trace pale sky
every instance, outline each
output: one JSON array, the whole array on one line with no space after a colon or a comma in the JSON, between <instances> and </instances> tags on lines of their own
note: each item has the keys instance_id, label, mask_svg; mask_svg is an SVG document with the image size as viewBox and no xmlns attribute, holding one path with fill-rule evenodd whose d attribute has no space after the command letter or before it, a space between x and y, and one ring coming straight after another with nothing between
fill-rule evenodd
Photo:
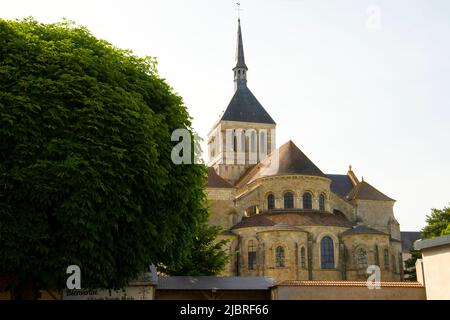
<instances>
[{"instance_id":1,"label":"pale sky","mask_svg":"<svg viewBox=\"0 0 450 320\"><path fill-rule=\"evenodd\" d=\"M450 202L450 0L274 0L270 1L241 0L241 20L248 75L248 86L277 123L277 146L291 139L325 173L346 173L349 164L353 165L355 173L387 195L397 200L394 211L403 232L418 230L425 225L425 216L433 207L442 208ZM54 1L48 0L0 0L0 18L13 19L31 16L42 22L56 22L65 17L88 27L93 34L119 47L133 50L137 55L158 57L160 74L183 98L194 120L194 128L204 138L232 97L237 20L236 1L178 0L152 1L148 0L108 1L98 0Z\"/></svg>"}]
</instances>

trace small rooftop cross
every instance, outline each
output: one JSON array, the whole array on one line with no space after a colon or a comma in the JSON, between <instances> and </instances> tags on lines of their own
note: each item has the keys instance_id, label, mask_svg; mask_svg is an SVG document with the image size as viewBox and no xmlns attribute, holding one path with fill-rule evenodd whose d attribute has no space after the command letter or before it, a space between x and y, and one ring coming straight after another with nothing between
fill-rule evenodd
<instances>
[{"instance_id":1,"label":"small rooftop cross","mask_svg":"<svg viewBox=\"0 0 450 320\"><path fill-rule=\"evenodd\" d=\"M237 8L236 10L238 11L238 19L240 19L240 13L242 10L240 7L241 3L240 5L240 2L236 2Z\"/></svg>"}]
</instances>

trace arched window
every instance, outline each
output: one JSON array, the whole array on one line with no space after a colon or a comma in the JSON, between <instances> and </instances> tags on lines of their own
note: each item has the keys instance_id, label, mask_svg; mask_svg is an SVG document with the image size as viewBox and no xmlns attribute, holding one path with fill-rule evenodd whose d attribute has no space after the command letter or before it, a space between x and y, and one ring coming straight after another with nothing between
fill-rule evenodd
<instances>
[{"instance_id":1,"label":"arched window","mask_svg":"<svg viewBox=\"0 0 450 320\"><path fill-rule=\"evenodd\" d=\"M320 194L319 199L319 210L324 211L325 211L325 196L324 194Z\"/></svg>"},{"instance_id":2,"label":"arched window","mask_svg":"<svg viewBox=\"0 0 450 320\"><path fill-rule=\"evenodd\" d=\"M301 259L300 258L301 264L301 268L306 269L306 256L305 247L302 247L300 251L300 255Z\"/></svg>"},{"instance_id":3,"label":"arched window","mask_svg":"<svg viewBox=\"0 0 450 320\"><path fill-rule=\"evenodd\" d=\"M356 255L357 269L365 272L367 268L368 264L367 255L366 251L362 248L359 248L356 253Z\"/></svg>"},{"instance_id":4,"label":"arched window","mask_svg":"<svg viewBox=\"0 0 450 320\"><path fill-rule=\"evenodd\" d=\"M285 265L285 255L284 248L280 246L276 248L276 267L284 267Z\"/></svg>"},{"instance_id":5,"label":"arched window","mask_svg":"<svg viewBox=\"0 0 450 320\"><path fill-rule=\"evenodd\" d=\"M248 243L248 269L251 270L255 270L256 268L256 245L254 240L250 240Z\"/></svg>"},{"instance_id":6,"label":"arched window","mask_svg":"<svg viewBox=\"0 0 450 320\"><path fill-rule=\"evenodd\" d=\"M268 210L273 210L275 207L275 199L273 194L269 194L267 198L267 206Z\"/></svg>"},{"instance_id":7,"label":"arched window","mask_svg":"<svg viewBox=\"0 0 450 320\"><path fill-rule=\"evenodd\" d=\"M284 208L287 209L294 208L294 198L293 193L289 192L286 192L284 195Z\"/></svg>"},{"instance_id":8,"label":"arched window","mask_svg":"<svg viewBox=\"0 0 450 320\"><path fill-rule=\"evenodd\" d=\"M389 268L389 253L388 249L385 249L384 252L384 266L385 270L388 270Z\"/></svg>"},{"instance_id":9,"label":"arched window","mask_svg":"<svg viewBox=\"0 0 450 320\"><path fill-rule=\"evenodd\" d=\"M391 258L392 262L392 271L393 273L397 273L397 265L396 260L394 255L393 254Z\"/></svg>"},{"instance_id":10,"label":"arched window","mask_svg":"<svg viewBox=\"0 0 450 320\"><path fill-rule=\"evenodd\" d=\"M303 208L306 209L312 209L312 197L311 193L307 192L306 191L303 195Z\"/></svg>"},{"instance_id":11,"label":"arched window","mask_svg":"<svg viewBox=\"0 0 450 320\"><path fill-rule=\"evenodd\" d=\"M233 151L236 152L237 152L237 138L236 133L234 133L233 138Z\"/></svg>"},{"instance_id":12,"label":"arched window","mask_svg":"<svg viewBox=\"0 0 450 320\"><path fill-rule=\"evenodd\" d=\"M327 237L322 238L320 245L321 245L321 268L324 269L334 269L334 248L333 241L330 237L326 236Z\"/></svg>"}]
</instances>

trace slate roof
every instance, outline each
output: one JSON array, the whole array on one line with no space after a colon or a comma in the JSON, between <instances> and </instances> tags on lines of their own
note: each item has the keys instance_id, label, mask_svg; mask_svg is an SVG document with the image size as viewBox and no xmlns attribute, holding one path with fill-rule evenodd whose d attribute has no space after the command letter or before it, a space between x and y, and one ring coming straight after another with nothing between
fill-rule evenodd
<instances>
[{"instance_id":1,"label":"slate roof","mask_svg":"<svg viewBox=\"0 0 450 320\"><path fill-rule=\"evenodd\" d=\"M351 229L347 230L342 233L342 235L359 234L376 234L387 235L387 234L383 232L366 226L360 225L359 226L355 226Z\"/></svg>"},{"instance_id":2,"label":"slate roof","mask_svg":"<svg viewBox=\"0 0 450 320\"><path fill-rule=\"evenodd\" d=\"M214 168L210 167L208 167L207 174L208 172L207 184L206 182L206 187L213 188L233 188L233 185L221 177L217 174Z\"/></svg>"},{"instance_id":3,"label":"slate roof","mask_svg":"<svg viewBox=\"0 0 450 320\"><path fill-rule=\"evenodd\" d=\"M221 118L221 120L230 121L248 122L259 123L276 124L275 122L246 85L238 86L231 100Z\"/></svg>"},{"instance_id":4,"label":"slate roof","mask_svg":"<svg viewBox=\"0 0 450 320\"><path fill-rule=\"evenodd\" d=\"M292 209L287 210L272 210L274 211L260 213L244 219L232 227L231 229L235 229L251 227L255 227L274 226L278 225L283 226L289 225L290 226L335 226L351 228L352 224L344 217L332 214L328 212L316 210Z\"/></svg>"},{"instance_id":5,"label":"slate roof","mask_svg":"<svg viewBox=\"0 0 450 320\"><path fill-rule=\"evenodd\" d=\"M360 181L347 196L348 200L358 199L361 200L367 200L390 201L395 201L395 200L387 196L365 181Z\"/></svg>"},{"instance_id":6,"label":"slate roof","mask_svg":"<svg viewBox=\"0 0 450 320\"><path fill-rule=\"evenodd\" d=\"M290 139L289 141L276 150L264 160L258 164L237 182L235 186L240 187L262 177L286 175L301 175L318 176L328 178ZM278 161L278 165L271 165Z\"/></svg>"},{"instance_id":7,"label":"slate roof","mask_svg":"<svg viewBox=\"0 0 450 320\"><path fill-rule=\"evenodd\" d=\"M330 188L331 188L331 191L335 193L344 198L352 191L353 187L354 187L352 182L348 175L331 174L327 174L327 177L331 179L332 180Z\"/></svg>"},{"instance_id":8,"label":"slate roof","mask_svg":"<svg viewBox=\"0 0 450 320\"><path fill-rule=\"evenodd\" d=\"M409 232L404 231L406 232L401 232L402 248L402 252L410 252L410 249L413 248L414 242L419 239L420 239L420 232L413 231L413 232L407 231Z\"/></svg>"},{"instance_id":9,"label":"slate roof","mask_svg":"<svg viewBox=\"0 0 450 320\"><path fill-rule=\"evenodd\" d=\"M205 276L192 277L186 276L171 276L169 277L159 277L158 280L157 290L210 290L214 289L219 290L267 290L276 283L273 278L265 277L227 277Z\"/></svg>"}]
</instances>

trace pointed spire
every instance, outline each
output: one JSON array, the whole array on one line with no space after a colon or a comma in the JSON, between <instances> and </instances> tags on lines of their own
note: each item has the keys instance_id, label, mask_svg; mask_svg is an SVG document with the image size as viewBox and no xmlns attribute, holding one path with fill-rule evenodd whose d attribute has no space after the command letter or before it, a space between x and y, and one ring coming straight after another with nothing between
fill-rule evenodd
<instances>
[{"instance_id":1,"label":"pointed spire","mask_svg":"<svg viewBox=\"0 0 450 320\"><path fill-rule=\"evenodd\" d=\"M236 50L236 65L233 69L234 74L235 92L240 88L245 88L247 81L247 71L248 69L245 63L242 35L241 27L240 23L240 19L238 19L237 45Z\"/></svg>"},{"instance_id":2,"label":"pointed spire","mask_svg":"<svg viewBox=\"0 0 450 320\"><path fill-rule=\"evenodd\" d=\"M238 27L237 40L236 55L236 59L237 65L236 63L235 69L238 68L244 68L245 70L249 70L248 69L245 63L244 51L243 44L242 34L240 22L240 19L238 19Z\"/></svg>"}]
</instances>

